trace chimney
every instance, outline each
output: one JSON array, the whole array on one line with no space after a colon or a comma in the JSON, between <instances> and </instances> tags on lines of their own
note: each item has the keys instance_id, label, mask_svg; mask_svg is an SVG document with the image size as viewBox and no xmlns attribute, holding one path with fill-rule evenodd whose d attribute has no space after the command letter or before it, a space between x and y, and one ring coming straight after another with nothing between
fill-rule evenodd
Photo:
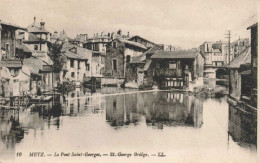
<instances>
[{"instance_id":1,"label":"chimney","mask_svg":"<svg viewBox=\"0 0 260 163\"><path fill-rule=\"evenodd\" d=\"M40 24L41 29L45 29L45 22L42 21L42 18Z\"/></svg>"},{"instance_id":2,"label":"chimney","mask_svg":"<svg viewBox=\"0 0 260 163\"><path fill-rule=\"evenodd\" d=\"M34 25L36 25L36 17L34 15Z\"/></svg>"},{"instance_id":3,"label":"chimney","mask_svg":"<svg viewBox=\"0 0 260 163\"><path fill-rule=\"evenodd\" d=\"M111 34L111 38L113 39L114 33L113 31Z\"/></svg>"},{"instance_id":4,"label":"chimney","mask_svg":"<svg viewBox=\"0 0 260 163\"><path fill-rule=\"evenodd\" d=\"M117 33L117 35L118 33L121 37L122 31L120 28Z\"/></svg>"},{"instance_id":5,"label":"chimney","mask_svg":"<svg viewBox=\"0 0 260 163\"><path fill-rule=\"evenodd\" d=\"M106 34L109 36L107 37L110 37L110 33Z\"/></svg>"},{"instance_id":6,"label":"chimney","mask_svg":"<svg viewBox=\"0 0 260 163\"><path fill-rule=\"evenodd\" d=\"M130 35L128 31L127 37L130 37Z\"/></svg>"}]
</instances>

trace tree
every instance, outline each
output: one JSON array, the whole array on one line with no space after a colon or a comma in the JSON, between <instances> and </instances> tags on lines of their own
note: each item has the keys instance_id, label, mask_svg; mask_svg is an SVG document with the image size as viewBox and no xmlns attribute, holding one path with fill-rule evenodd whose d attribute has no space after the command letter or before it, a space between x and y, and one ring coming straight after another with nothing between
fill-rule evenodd
<instances>
[{"instance_id":1,"label":"tree","mask_svg":"<svg viewBox=\"0 0 260 163\"><path fill-rule=\"evenodd\" d=\"M58 73L62 71L63 67L66 63L66 58L63 54L62 56L62 44L60 44L54 43L56 44L51 44L50 47L50 51L49 55L50 57L53 62L53 71L56 73Z\"/></svg>"}]
</instances>

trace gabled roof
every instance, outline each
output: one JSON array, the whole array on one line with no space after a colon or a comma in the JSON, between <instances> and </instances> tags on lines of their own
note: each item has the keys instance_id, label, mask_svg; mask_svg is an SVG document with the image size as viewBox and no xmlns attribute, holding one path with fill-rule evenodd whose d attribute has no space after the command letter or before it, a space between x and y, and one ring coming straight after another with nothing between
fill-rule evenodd
<instances>
[{"instance_id":1,"label":"gabled roof","mask_svg":"<svg viewBox=\"0 0 260 163\"><path fill-rule=\"evenodd\" d=\"M154 43L153 42L146 39L138 35L136 35L132 37L128 40L131 40L137 37L138 38L139 38L153 44L156 44Z\"/></svg>"},{"instance_id":2,"label":"gabled roof","mask_svg":"<svg viewBox=\"0 0 260 163\"><path fill-rule=\"evenodd\" d=\"M24 40L23 42L38 42L42 41L43 42L48 40L41 38L40 38L32 33L29 33L28 40Z\"/></svg>"},{"instance_id":3,"label":"gabled roof","mask_svg":"<svg viewBox=\"0 0 260 163\"><path fill-rule=\"evenodd\" d=\"M64 52L63 51L63 55L64 55L69 58L73 59L82 60L87 60L90 58L86 55L92 55L92 51L87 49L78 47L74 47L74 48L67 50ZM75 53L73 50L75 48L77 48Z\"/></svg>"},{"instance_id":4,"label":"gabled roof","mask_svg":"<svg viewBox=\"0 0 260 163\"><path fill-rule=\"evenodd\" d=\"M144 53L140 55L132 58L132 61L129 63L145 63L146 58L146 54Z\"/></svg>"},{"instance_id":5,"label":"gabled roof","mask_svg":"<svg viewBox=\"0 0 260 163\"><path fill-rule=\"evenodd\" d=\"M229 65L227 66L230 68L238 68L241 66L239 65L251 63L251 48L249 47L247 47L241 54L231 61Z\"/></svg>"},{"instance_id":6,"label":"gabled roof","mask_svg":"<svg viewBox=\"0 0 260 163\"><path fill-rule=\"evenodd\" d=\"M193 51L189 50L191 51L158 51L150 57L153 59L192 59L196 57L199 52L199 50Z\"/></svg>"},{"instance_id":7,"label":"gabled roof","mask_svg":"<svg viewBox=\"0 0 260 163\"><path fill-rule=\"evenodd\" d=\"M146 54L153 54L157 51L162 49L161 46L157 45L154 46L144 53L136 57L133 57L131 62L129 63L145 63L146 58Z\"/></svg>"},{"instance_id":8,"label":"gabled roof","mask_svg":"<svg viewBox=\"0 0 260 163\"><path fill-rule=\"evenodd\" d=\"M23 44L20 44L16 43L16 48L19 49L23 50L23 52L28 53L32 53L32 52L28 47Z\"/></svg>"},{"instance_id":9,"label":"gabled roof","mask_svg":"<svg viewBox=\"0 0 260 163\"><path fill-rule=\"evenodd\" d=\"M20 26L13 24L4 22L0 20L0 24L6 26L17 29L25 30L27 29Z\"/></svg>"},{"instance_id":10,"label":"gabled roof","mask_svg":"<svg viewBox=\"0 0 260 163\"><path fill-rule=\"evenodd\" d=\"M247 28L247 30L257 26L259 24L257 23L256 23L252 25Z\"/></svg>"},{"instance_id":11,"label":"gabled roof","mask_svg":"<svg viewBox=\"0 0 260 163\"><path fill-rule=\"evenodd\" d=\"M139 43L132 41L120 39L117 39L120 41L126 44L132 45L133 46L138 47L145 50L147 49L145 46Z\"/></svg>"}]
</instances>

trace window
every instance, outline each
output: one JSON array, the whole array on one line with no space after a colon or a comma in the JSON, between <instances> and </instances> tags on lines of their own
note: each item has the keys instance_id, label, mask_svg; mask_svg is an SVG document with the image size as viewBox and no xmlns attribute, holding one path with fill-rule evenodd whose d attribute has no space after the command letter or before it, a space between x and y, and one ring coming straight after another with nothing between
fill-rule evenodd
<instances>
[{"instance_id":1,"label":"window","mask_svg":"<svg viewBox=\"0 0 260 163\"><path fill-rule=\"evenodd\" d=\"M75 76L75 72L71 72L71 77L74 78Z\"/></svg>"},{"instance_id":2,"label":"window","mask_svg":"<svg viewBox=\"0 0 260 163\"><path fill-rule=\"evenodd\" d=\"M117 43L115 42L113 42L112 45L115 49L117 47Z\"/></svg>"},{"instance_id":3,"label":"window","mask_svg":"<svg viewBox=\"0 0 260 163\"><path fill-rule=\"evenodd\" d=\"M34 50L38 50L38 45L34 45Z\"/></svg>"},{"instance_id":4,"label":"window","mask_svg":"<svg viewBox=\"0 0 260 163\"><path fill-rule=\"evenodd\" d=\"M73 69L74 65L74 59L70 59L70 67L72 67Z\"/></svg>"},{"instance_id":5,"label":"window","mask_svg":"<svg viewBox=\"0 0 260 163\"><path fill-rule=\"evenodd\" d=\"M156 69L159 69L160 67L160 63L156 63Z\"/></svg>"},{"instance_id":6,"label":"window","mask_svg":"<svg viewBox=\"0 0 260 163\"><path fill-rule=\"evenodd\" d=\"M88 63L86 61L85 63L86 67L86 71L89 71L89 67L90 68Z\"/></svg>"},{"instance_id":7,"label":"window","mask_svg":"<svg viewBox=\"0 0 260 163\"><path fill-rule=\"evenodd\" d=\"M170 62L169 63L169 69L176 69L177 67L177 66L176 62L172 61Z\"/></svg>"},{"instance_id":8,"label":"window","mask_svg":"<svg viewBox=\"0 0 260 163\"><path fill-rule=\"evenodd\" d=\"M127 63L129 63L131 59L131 56L129 55L127 55L126 60Z\"/></svg>"},{"instance_id":9,"label":"window","mask_svg":"<svg viewBox=\"0 0 260 163\"><path fill-rule=\"evenodd\" d=\"M10 44L8 43L6 43L5 46L6 51L9 51L10 49Z\"/></svg>"},{"instance_id":10,"label":"window","mask_svg":"<svg viewBox=\"0 0 260 163\"><path fill-rule=\"evenodd\" d=\"M112 64L113 70L117 70L117 60L115 59L113 59Z\"/></svg>"},{"instance_id":11,"label":"window","mask_svg":"<svg viewBox=\"0 0 260 163\"><path fill-rule=\"evenodd\" d=\"M78 69L80 69L80 61L78 61Z\"/></svg>"}]
</instances>

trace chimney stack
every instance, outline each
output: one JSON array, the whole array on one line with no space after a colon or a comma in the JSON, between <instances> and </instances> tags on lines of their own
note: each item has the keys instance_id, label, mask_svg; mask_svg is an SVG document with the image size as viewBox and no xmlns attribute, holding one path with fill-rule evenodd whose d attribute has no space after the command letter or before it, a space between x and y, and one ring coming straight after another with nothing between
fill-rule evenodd
<instances>
[{"instance_id":1,"label":"chimney stack","mask_svg":"<svg viewBox=\"0 0 260 163\"><path fill-rule=\"evenodd\" d=\"M43 20L41 18L40 27L41 29L45 29L45 22L41 21Z\"/></svg>"}]
</instances>

